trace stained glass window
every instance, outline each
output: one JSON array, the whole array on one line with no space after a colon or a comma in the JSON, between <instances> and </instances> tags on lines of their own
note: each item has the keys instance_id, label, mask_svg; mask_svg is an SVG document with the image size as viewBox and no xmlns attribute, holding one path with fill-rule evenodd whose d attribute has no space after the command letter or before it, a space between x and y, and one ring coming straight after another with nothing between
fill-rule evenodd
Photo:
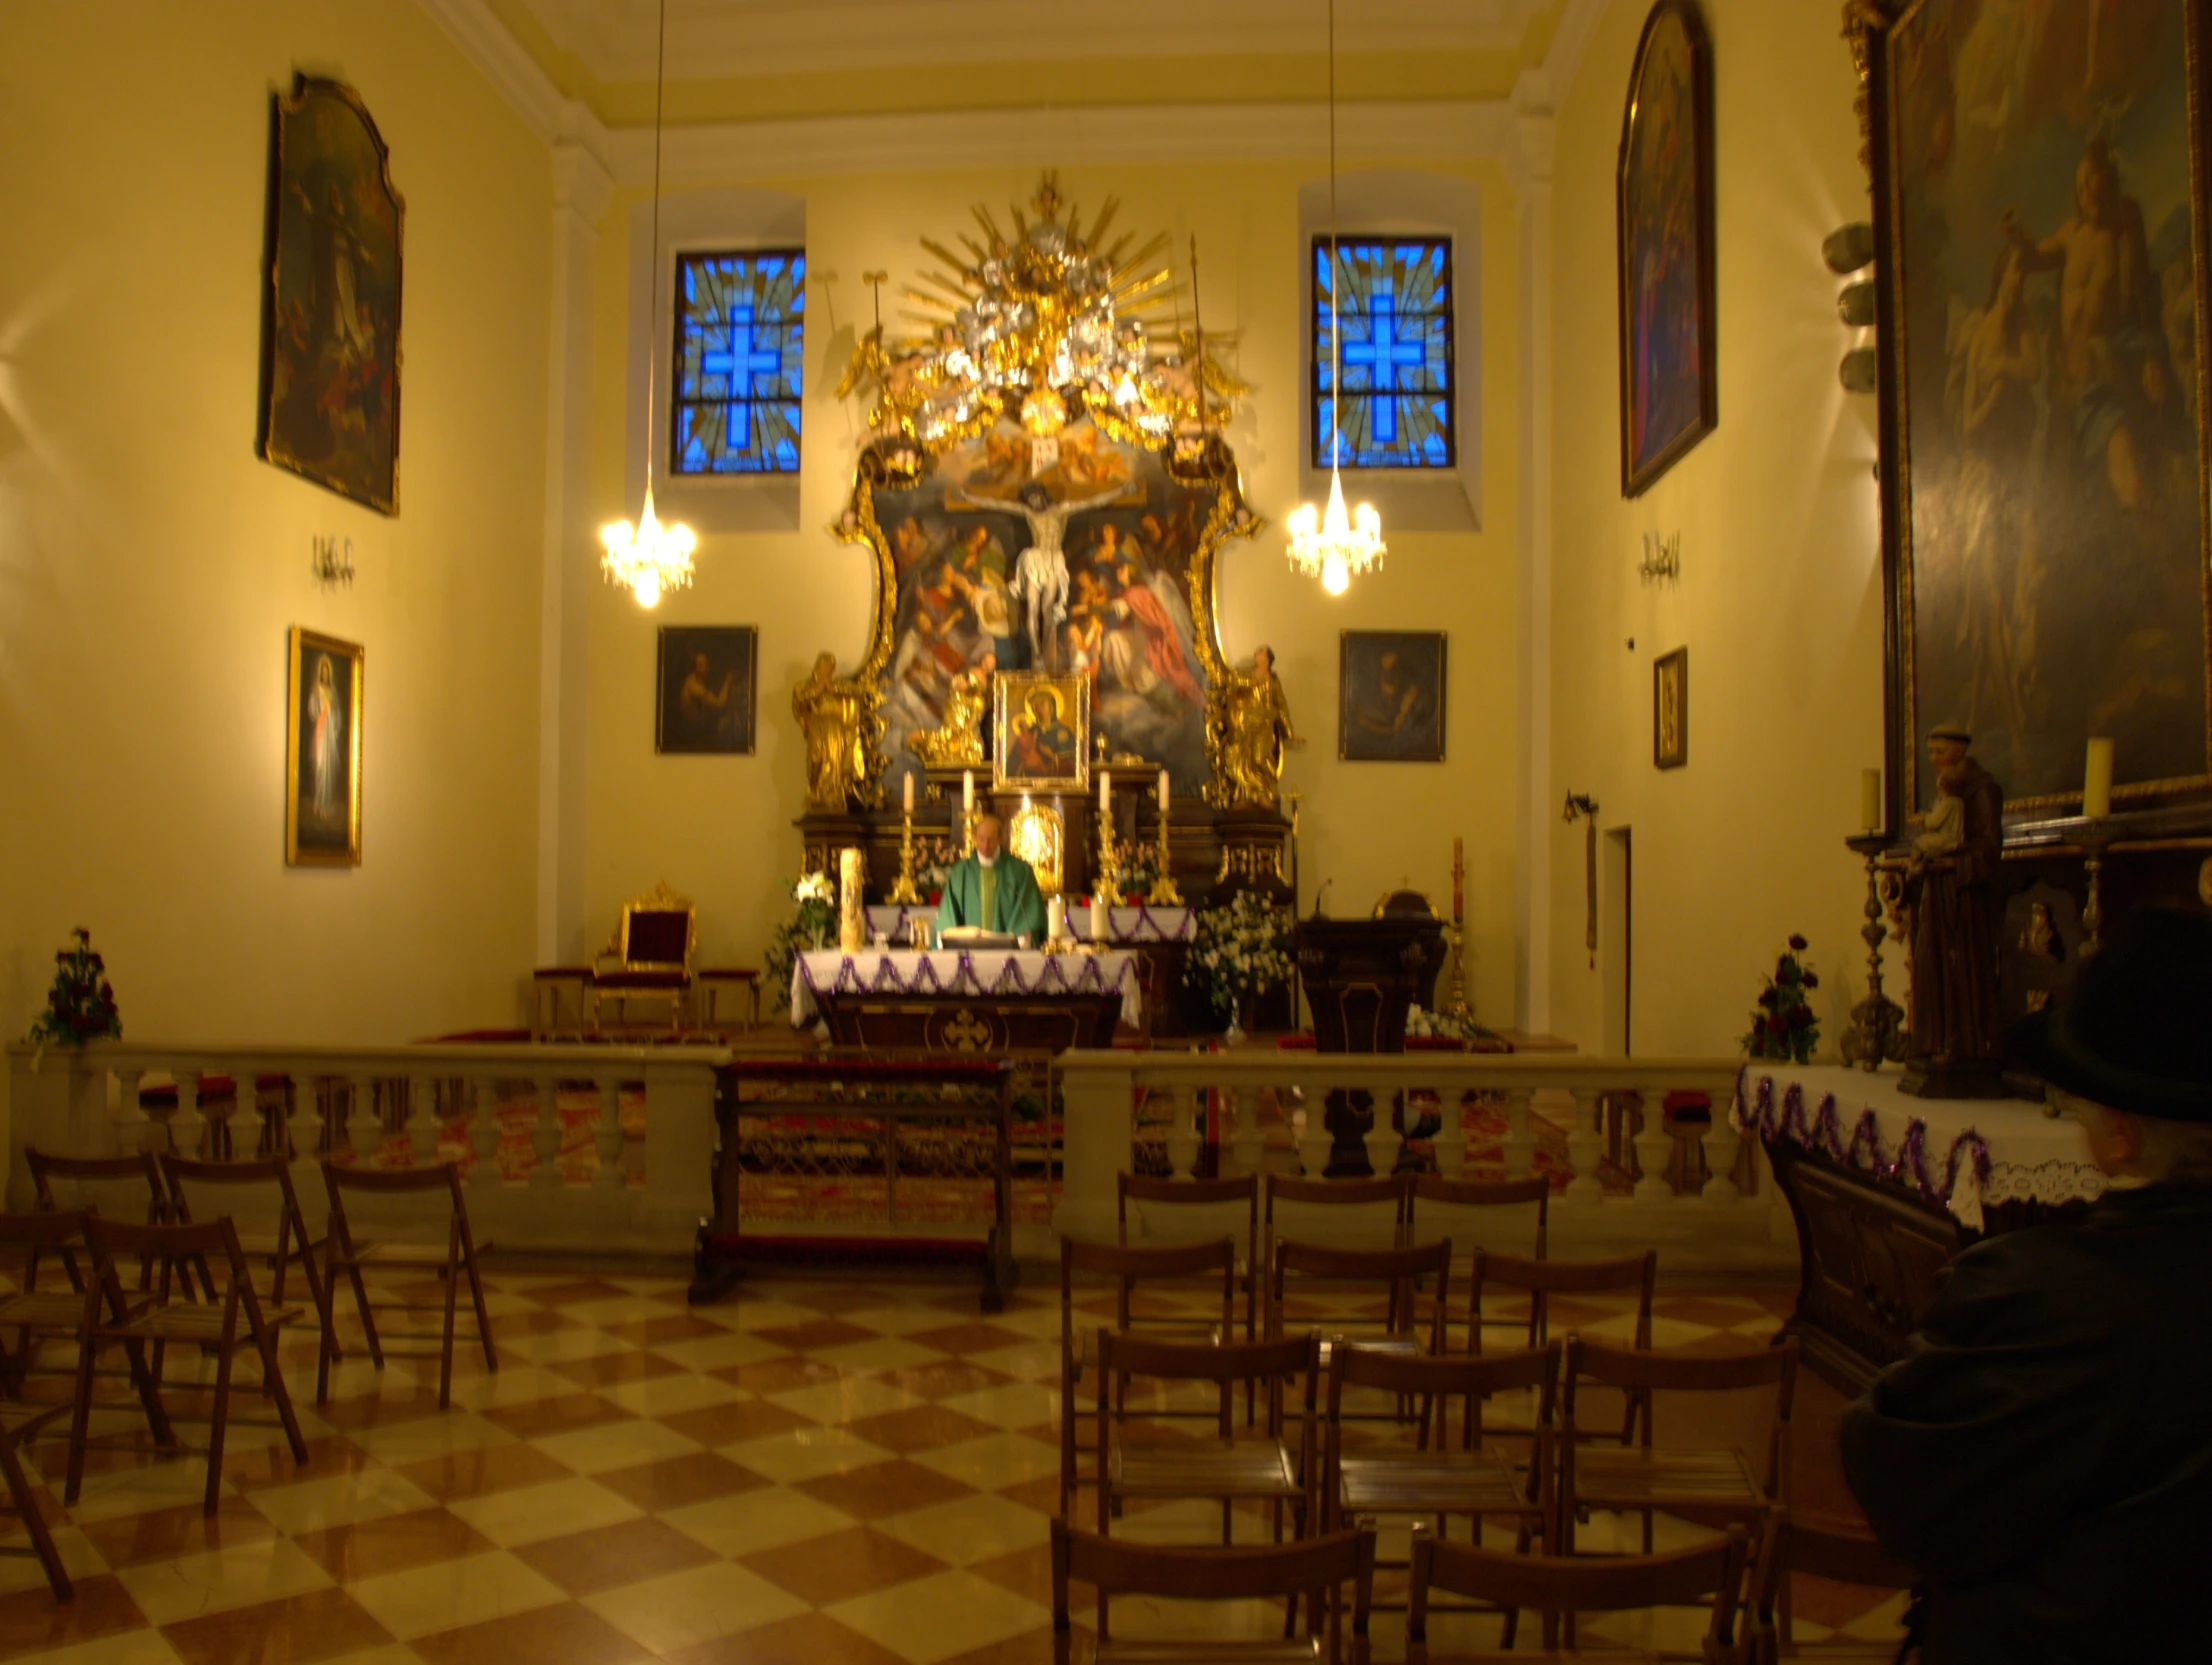
<instances>
[{"instance_id":1,"label":"stained glass window","mask_svg":"<svg viewBox=\"0 0 2212 1665\"><path fill-rule=\"evenodd\" d=\"M1331 466L1332 422L1340 423L1342 468L1449 468L1455 463L1452 374L1454 358L1451 245L1449 239L1346 237L1339 240L1333 275L1327 237L1314 239L1313 467ZM1341 410L1331 379L1331 283L1336 283L1342 366Z\"/></svg>"},{"instance_id":2,"label":"stained glass window","mask_svg":"<svg viewBox=\"0 0 2212 1665\"><path fill-rule=\"evenodd\" d=\"M679 254L676 261L671 472L678 475L794 474L799 470L805 251L785 250Z\"/></svg>"}]
</instances>

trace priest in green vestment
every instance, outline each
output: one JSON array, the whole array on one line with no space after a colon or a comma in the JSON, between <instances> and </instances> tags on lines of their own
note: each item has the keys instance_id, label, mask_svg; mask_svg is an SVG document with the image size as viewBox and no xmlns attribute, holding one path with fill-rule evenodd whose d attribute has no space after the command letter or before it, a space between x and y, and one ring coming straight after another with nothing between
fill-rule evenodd
<instances>
[{"instance_id":1,"label":"priest in green vestment","mask_svg":"<svg viewBox=\"0 0 2212 1665\"><path fill-rule=\"evenodd\" d=\"M1026 937L1032 947L1042 943L1047 928L1046 906L1030 864L1003 848L1001 822L997 816L985 813L977 822L974 838L975 850L950 868L943 888L937 921L939 932L956 927L979 927L988 931Z\"/></svg>"}]
</instances>

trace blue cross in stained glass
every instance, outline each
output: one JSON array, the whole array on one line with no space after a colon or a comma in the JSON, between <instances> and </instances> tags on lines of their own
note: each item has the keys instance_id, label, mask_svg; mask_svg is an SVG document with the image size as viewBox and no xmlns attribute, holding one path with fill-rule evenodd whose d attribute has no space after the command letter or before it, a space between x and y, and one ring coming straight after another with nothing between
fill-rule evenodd
<instances>
[{"instance_id":1,"label":"blue cross in stained glass","mask_svg":"<svg viewBox=\"0 0 2212 1665\"><path fill-rule=\"evenodd\" d=\"M784 364L784 354L778 346L762 347L755 333L753 302L747 297L731 307L721 346L707 348L701 358L701 368L708 377L727 377L729 431L726 443L738 451L750 451L754 445L753 409L756 398L779 390L762 388L759 383L775 378Z\"/></svg>"},{"instance_id":2,"label":"blue cross in stained glass","mask_svg":"<svg viewBox=\"0 0 2212 1665\"><path fill-rule=\"evenodd\" d=\"M1428 357L1427 332L1416 325L1417 333L1407 338L1395 334L1396 297L1380 290L1370 294L1367 308L1368 340L1344 345L1341 354L1346 363L1368 369L1370 388L1379 393L1395 393L1401 385L1397 372L1400 367L1419 368ZM1372 419L1372 436L1377 443L1389 447L1397 442L1397 398L1376 399Z\"/></svg>"}]
</instances>

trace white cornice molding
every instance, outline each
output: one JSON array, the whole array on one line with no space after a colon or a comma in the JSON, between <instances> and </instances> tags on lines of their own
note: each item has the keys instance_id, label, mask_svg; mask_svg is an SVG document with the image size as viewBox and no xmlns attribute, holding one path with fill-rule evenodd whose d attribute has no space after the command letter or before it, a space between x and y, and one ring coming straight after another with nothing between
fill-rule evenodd
<instances>
[{"instance_id":1,"label":"white cornice molding","mask_svg":"<svg viewBox=\"0 0 2212 1665\"><path fill-rule=\"evenodd\" d=\"M540 138L550 143L563 136L565 125L573 120L567 109L569 103L548 76L482 0L419 0L420 4Z\"/></svg>"},{"instance_id":2,"label":"white cornice molding","mask_svg":"<svg viewBox=\"0 0 2212 1665\"><path fill-rule=\"evenodd\" d=\"M1564 100L1610 0L1567 0L1542 66L1553 100Z\"/></svg>"},{"instance_id":3,"label":"white cornice molding","mask_svg":"<svg viewBox=\"0 0 2212 1665\"><path fill-rule=\"evenodd\" d=\"M672 183L996 166L1249 162L1312 158L1327 153L1326 106L1317 103L1089 107L851 116L805 120L717 124L670 130L665 136L664 175ZM1475 160L1496 155L1509 110L1500 101L1340 105L1338 143L1341 161L1354 165ZM652 168L652 133L625 129L610 135L614 175L624 184L648 184Z\"/></svg>"}]
</instances>

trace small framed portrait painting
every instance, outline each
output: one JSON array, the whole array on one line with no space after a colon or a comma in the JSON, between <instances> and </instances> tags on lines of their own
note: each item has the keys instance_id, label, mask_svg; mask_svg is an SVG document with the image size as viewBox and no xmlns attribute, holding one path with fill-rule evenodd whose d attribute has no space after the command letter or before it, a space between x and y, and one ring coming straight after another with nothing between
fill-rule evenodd
<instances>
[{"instance_id":1,"label":"small framed portrait painting","mask_svg":"<svg viewBox=\"0 0 2212 1665\"><path fill-rule=\"evenodd\" d=\"M286 861L288 865L353 866L361 862L361 741L365 652L361 646L294 626L289 635Z\"/></svg>"},{"instance_id":2,"label":"small framed portrait painting","mask_svg":"<svg viewBox=\"0 0 2212 1665\"><path fill-rule=\"evenodd\" d=\"M1687 763L1687 650L1686 646L1658 658L1654 664L1654 764L1662 770L1681 767Z\"/></svg>"},{"instance_id":3,"label":"small framed portrait painting","mask_svg":"<svg viewBox=\"0 0 2212 1665\"><path fill-rule=\"evenodd\" d=\"M1051 791L1080 790L1088 784L1091 716L1089 679L1084 674L998 673L993 680L993 786Z\"/></svg>"},{"instance_id":4,"label":"small framed portrait painting","mask_svg":"<svg viewBox=\"0 0 2212 1665\"><path fill-rule=\"evenodd\" d=\"M658 636L656 751L665 754L752 754L755 749L757 676L757 628L750 626L684 626L662 628Z\"/></svg>"},{"instance_id":5,"label":"small framed portrait painting","mask_svg":"<svg viewBox=\"0 0 2212 1665\"><path fill-rule=\"evenodd\" d=\"M1347 631L1341 635L1339 753L1341 760L1439 762L1444 758L1446 635L1440 632L1381 632Z\"/></svg>"}]
</instances>

